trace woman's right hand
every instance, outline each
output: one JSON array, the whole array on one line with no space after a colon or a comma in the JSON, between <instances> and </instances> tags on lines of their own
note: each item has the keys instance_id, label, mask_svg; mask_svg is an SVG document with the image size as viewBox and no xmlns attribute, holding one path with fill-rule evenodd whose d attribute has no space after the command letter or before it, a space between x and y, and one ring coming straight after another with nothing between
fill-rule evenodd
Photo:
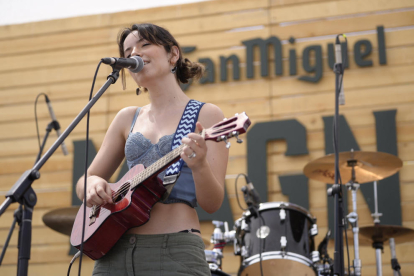
<instances>
[{"instance_id":1,"label":"woman's right hand","mask_svg":"<svg viewBox=\"0 0 414 276\"><path fill-rule=\"evenodd\" d=\"M103 205L107 203L113 203L112 198L112 191L110 187L110 186L106 180L100 177L96 176L89 176L87 179L87 196L86 198L87 206L90 207L94 205Z\"/></svg>"}]
</instances>

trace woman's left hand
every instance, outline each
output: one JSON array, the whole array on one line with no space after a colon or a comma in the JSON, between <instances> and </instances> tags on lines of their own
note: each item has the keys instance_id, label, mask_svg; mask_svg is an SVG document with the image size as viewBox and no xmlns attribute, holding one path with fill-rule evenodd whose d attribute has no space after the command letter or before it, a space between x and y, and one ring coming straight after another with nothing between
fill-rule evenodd
<instances>
[{"instance_id":1,"label":"woman's left hand","mask_svg":"<svg viewBox=\"0 0 414 276\"><path fill-rule=\"evenodd\" d=\"M186 145L183 150L181 154L181 158L185 161L190 169L194 171L194 170L201 169L206 163L207 147L206 142L202 136L198 134L204 129L200 122L196 122L196 128L195 133L188 134L188 137L184 137L181 142Z\"/></svg>"}]
</instances>

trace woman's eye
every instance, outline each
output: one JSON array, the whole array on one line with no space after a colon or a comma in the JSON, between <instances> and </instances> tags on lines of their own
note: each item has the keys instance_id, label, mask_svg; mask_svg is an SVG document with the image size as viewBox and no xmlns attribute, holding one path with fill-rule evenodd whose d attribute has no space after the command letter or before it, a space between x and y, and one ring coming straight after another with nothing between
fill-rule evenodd
<instances>
[{"instance_id":1,"label":"woman's eye","mask_svg":"<svg viewBox=\"0 0 414 276\"><path fill-rule=\"evenodd\" d=\"M151 45L148 43L144 44L142 45L144 46Z\"/></svg>"}]
</instances>

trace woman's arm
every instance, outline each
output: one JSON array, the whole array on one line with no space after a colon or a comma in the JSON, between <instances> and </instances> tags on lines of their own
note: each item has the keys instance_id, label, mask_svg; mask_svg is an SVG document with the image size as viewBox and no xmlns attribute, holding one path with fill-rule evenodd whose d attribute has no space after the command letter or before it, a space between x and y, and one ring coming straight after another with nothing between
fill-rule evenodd
<instances>
[{"instance_id":1,"label":"woman's arm","mask_svg":"<svg viewBox=\"0 0 414 276\"><path fill-rule=\"evenodd\" d=\"M219 209L223 201L224 193L225 176L227 167L228 157L228 150L225 146L224 142L205 141L200 135L196 134L201 131L203 127L208 128L217 123L223 120L224 116L222 112L217 106L210 104L205 104L200 112L196 133L192 133L182 140L186 145L181 156L187 164L192 169L193 177L195 182L197 202L206 212L213 213ZM197 154L194 158L188 158L194 152Z\"/></svg>"},{"instance_id":2,"label":"woman's arm","mask_svg":"<svg viewBox=\"0 0 414 276\"><path fill-rule=\"evenodd\" d=\"M88 169L87 182L87 205L89 206L102 204L106 202L111 202L112 195L108 180L116 170L124 158L124 148L126 140L136 107L128 107L119 111L109 127L102 144L96 156ZM77 181L76 192L78 197L83 201L84 195L84 175Z\"/></svg>"}]
</instances>

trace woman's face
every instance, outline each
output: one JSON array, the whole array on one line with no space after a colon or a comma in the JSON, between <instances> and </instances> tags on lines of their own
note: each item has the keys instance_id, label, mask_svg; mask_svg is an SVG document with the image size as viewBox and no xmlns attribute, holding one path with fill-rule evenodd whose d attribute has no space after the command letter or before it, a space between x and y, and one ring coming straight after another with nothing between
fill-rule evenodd
<instances>
[{"instance_id":1,"label":"woman's face","mask_svg":"<svg viewBox=\"0 0 414 276\"><path fill-rule=\"evenodd\" d=\"M172 54L166 52L163 46L154 44L140 37L137 31L132 31L126 38L123 45L124 47L124 57L139 56L144 60L144 68L138 73L134 73L130 72L130 74L137 84L144 87L149 87L154 80L160 80L166 76L171 75L170 71L173 67L176 61L175 58L171 58Z\"/></svg>"}]
</instances>

